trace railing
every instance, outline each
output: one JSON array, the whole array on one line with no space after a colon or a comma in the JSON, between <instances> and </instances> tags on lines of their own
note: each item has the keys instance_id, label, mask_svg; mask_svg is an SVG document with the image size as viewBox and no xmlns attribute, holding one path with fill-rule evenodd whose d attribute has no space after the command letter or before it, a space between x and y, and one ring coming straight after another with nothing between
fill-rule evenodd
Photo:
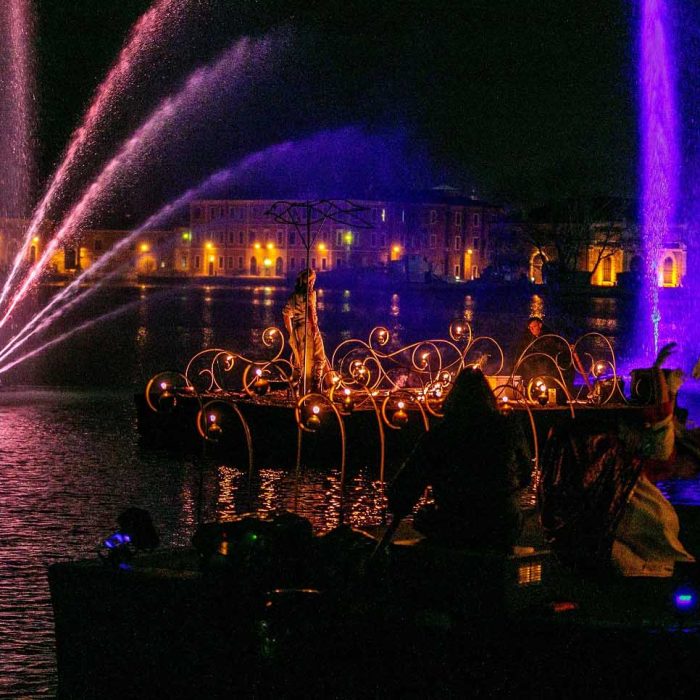
<instances>
[{"instance_id":1,"label":"railing","mask_svg":"<svg viewBox=\"0 0 700 700\"><path fill-rule=\"evenodd\" d=\"M251 473L254 459L251 430L239 404L243 402L283 404L293 410L297 428L297 469L300 465L304 436L322 428L324 414L332 417L340 432L341 488L344 483L347 445L345 423L355 411L365 411L376 418L380 485L384 483L387 431L399 431L411 421L428 432L431 418L441 418L443 404L458 374L466 367L480 368L489 379L502 411L517 409L526 411L532 435L534 459L533 478L537 478L539 452L535 416L540 408L557 404L566 406L573 416L578 405L602 406L615 400L626 402L617 373L615 354L610 341L599 333L588 333L571 344L561 335L547 334L534 339L517 358L509 375L503 373L506 358L500 344L492 337L474 336L469 323L455 320L449 327L449 337L400 345L385 326L373 327L366 340L354 338L341 342L330 355L330 365L319 392L302 394L292 363L285 356L285 334L275 326L264 329L261 339L267 358L250 358L236 351L219 348L206 349L193 356L183 372L160 372L147 383L146 403L153 412L171 412L182 397L194 397L200 403L195 426L204 443L216 443L222 439L222 414L241 424L246 442Z\"/></svg>"}]
</instances>

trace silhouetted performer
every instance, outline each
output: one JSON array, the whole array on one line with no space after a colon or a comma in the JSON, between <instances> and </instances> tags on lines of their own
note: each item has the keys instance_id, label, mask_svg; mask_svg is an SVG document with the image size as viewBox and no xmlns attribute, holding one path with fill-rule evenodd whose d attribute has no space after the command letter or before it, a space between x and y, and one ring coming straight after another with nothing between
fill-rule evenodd
<instances>
[{"instance_id":1,"label":"silhouetted performer","mask_svg":"<svg viewBox=\"0 0 700 700\"><path fill-rule=\"evenodd\" d=\"M563 341L553 337L554 331L546 325L540 317L532 315L528 319L527 326L517 345L513 360L514 374L522 378L523 388L526 389L530 381L539 377L549 377L563 382L571 393L575 372L570 353ZM567 400L566 392L554 381L545 381L547 387L556 389L557 403L565 404ZM537 394L531 394L528 398L537 399ZM520 361L525 353L526 359Z\"/></svg>"},{"instance_id":2,"label":"silhouetted performer","mask_svg":"<svg viewBox=\"0 0 700 700\"><path fill-rule=\"evenodd\" d=\"M532 464L529 447L515 416L499 413L494 396L481 370L463 369L445 403L445 417L433 428L423 435L388 489L388 505L395 524L410 513L428 485L432 486L434 504L418 510L414 520L414 527L431 539L447 545L477 550L510 551L522 528L522 518L518 501L518 492L529 483Z\"/></svg>"},{"instance_id":3,"label":"silhouetted performer","mask_svg":"<svg viewBox=\"0 0 700 700\"><path fill-rule=\"evenodd\" d=\"M316 274L312 269L304 269L297 277L294 290L283 307L283 316L285 327L289 335L289 343L292 350L294 368L302 378L302 387L306 390L321 391L322 376L329 366L318 324L315 284Z\"/></svg>"}]
</instances>

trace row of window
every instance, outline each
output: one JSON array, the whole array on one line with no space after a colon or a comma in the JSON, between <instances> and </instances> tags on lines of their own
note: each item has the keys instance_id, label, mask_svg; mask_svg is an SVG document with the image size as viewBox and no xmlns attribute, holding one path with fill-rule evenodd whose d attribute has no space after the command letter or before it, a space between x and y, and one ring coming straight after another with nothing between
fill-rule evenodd
<instances>
[{"instance_id":1,"label":"row of window","mask_svg":"<svg viewBox=\"0 0 700 700\"><path fill-rule=\"evenodd\" d=\"M463 212L459 211L453 212L453 223L455 228L460 229L463 224ZM471 223L473 228L481 228L481 213L473 213L471 216ZM438 212L437 210L429 210L428 223L432 225L437 224L439 219Z\"/></svg>"},{"instance_id":2,"label":"row of window","mask_svg":"<svg viewBox=\"0 0 700 700\"><path fill-rule=\"evenodd\" d=\"M222 232L193 232L191 239L192 243L206 242L235 245L264 245L259 241L257 232L251 228L246 237L245 231L239 231L237 237L233 232L229 232L228 237ZM336 246L351 245L360 246L362 241L371 248L387 248L388 238L386 234L370 232L350 232L337 229L335 240ZM409 243L411 248L416 248L418 244L423 245L423 240L414 236L409 237L403 236L399 238L402 245ZM298 241L295 231L290 231L288 245L303 245L302 241ZM430 234L428 239L430 248L436 248L438 244L438 234ZM458 235L453 237L453 245L455 250L462 250L462 237ZM277 246L284 246L285 231L277 231L276 242ZM472 240L472 248L480 251L481 239L475 236ZM322 243L329 242L326 235L319 234L315 242ZM269 241L270 237L263 232L263 240L267 240L274 245L274 241Z\"/></svg>"},{"instance_id":3,"label":"row of window","mask_svg":"<svg viewBox=\"0 0 700 700\"><path fill-rule=\"evenodd\" d=\"M215 262L218 262L217 270L234 270L234 256L218 256L218 260L208 260L207 265L208 274L213 274ZM247 269L250 274L258 274L259 269L272 268L271 260L269 265L260 264L254 255L249 259ZM297 268L297 262L302 267L306 262L301 258L297 261L296 257L290 257L287 271L294 272ZM284 263L283 258L277 257L274 265L276 275L284 274ZM202 258L196 254L193 259L193 270L201 270ZM236 269L241 273L246 270L243 256L238 256ZM182 255L180 261L181 270L188 270L188 256ZM325 271L329 269L328 258L320 258L320 270ZM319 269L316 258L310 258L311 269ZM337 267L342 267L343 261L339 259L335 262Z\"/></svg>"},{"instance_id":4,"label":"row of window","mask_svg":"<svg viewBox=\"0 0 700 700\"><path fill-rule=\"evenodd\" d=\"M246 217L246 207L238 205L212 205L208 207L209 220L218 220L227 217L235 221L244 221ZM370 208L369 213L369 219L375 223L379 221L386 223L389 219L389 211L385 208ZM205 212L203 206L195 206L192 210L192 219L199 222L203 221ZM251 217L255 219L267 215L267 208L253 206L251 210ZM463 211L457 211L452 214L455 228L461 228L463 224ZM432 208L427 215L427 220L431 225L438 222L438 210ZM481 213L472 213L471 218L472 226L477 228L481 226ZM399 217L402 224L406 222L406 211L402 209Z\"/></svg>"}]
</instances>

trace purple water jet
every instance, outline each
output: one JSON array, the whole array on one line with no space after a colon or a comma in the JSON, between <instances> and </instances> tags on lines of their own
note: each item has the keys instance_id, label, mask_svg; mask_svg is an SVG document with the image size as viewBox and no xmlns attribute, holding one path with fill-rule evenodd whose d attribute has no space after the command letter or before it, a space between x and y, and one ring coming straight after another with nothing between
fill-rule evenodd
<instances>
[{"instance_id":1,"label":"purple water jet","mask_svg":"<svg viewBox=\"0 0 700 700\"><path fill-rule=\"evenodd\" d=\"M639 70L640 92L642 236L644 259L644 272L642 289L640 294L636 333L637 343L645 354L657 354L661 314L659 304L659 265L663 243L673 222L678 194L678 124L672 47L669 35L670 24L667 0L643 0L640 27L640 53Z\"/></svg>"}]
</instances>

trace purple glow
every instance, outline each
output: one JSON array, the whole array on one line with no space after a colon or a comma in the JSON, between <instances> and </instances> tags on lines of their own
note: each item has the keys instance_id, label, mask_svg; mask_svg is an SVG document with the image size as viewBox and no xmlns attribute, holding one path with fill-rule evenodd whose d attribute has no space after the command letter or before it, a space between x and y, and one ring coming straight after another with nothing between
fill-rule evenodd
<instances>
[{"instance_id":1,"label":"purple glow","mask_svg":"<svg viewBox=\"0 0 700 700\"><path fill-rule=\"evenodd\" d=\"M659 264L663 243L674 217L678 191L678 169L679 165L675 81L672 62L672 48L668 36L669 26L667 0L643 0L640 34L640 76L641 162L642 235L644 259L644 280L639 302L639 313L637 321L637 342L647 353L657 354L659 326L661 316L659 306Z\"/></svg>"},{"instance_id":2,"label":"purple glow","mask_svg":"<svg viewBox=\"0 0 700 700\"><path fill-rule=\"evenodd\" d=\"M684 586L683 588L679 589L674 592L674 601L676 608L680 611L686 611L693 610L697 603L697 594L695 590Z\"/></svg>"},{"instance_id":3,"label":"purple glow","mask_svg":"<svg viewBox=\"0 0 700 700\"><path fill-rule=\"evenodd\" d=\"M403 133L368 134L358 127L351 126L335 130L323 131L308 138L276 144L249 155L234 165L215 173L162 208L106 252L59 293L7 342L0 352L0 362L5 360L33 336L49 327L67 311L93 294L105 283L120 274L129 263L125 263L88 287L83 284L99 273L121 253L128 250L144 231L156 227L192 200L206 195L217 188L236 186L245 188L254 182L277 191L285 185L278 181L279 173L288 173L291 167L295 172L296 180L302 187L318 189L320 182L328 186L330 172L351 173L357 178L360 167L380 177L375 183L386 188L408 186L408 182L400 178L413 177L402 164L406 162L406 139ZM419 160L415 162L416 169L426 170L423 162Z\"/></svg>"}]
</instances>

